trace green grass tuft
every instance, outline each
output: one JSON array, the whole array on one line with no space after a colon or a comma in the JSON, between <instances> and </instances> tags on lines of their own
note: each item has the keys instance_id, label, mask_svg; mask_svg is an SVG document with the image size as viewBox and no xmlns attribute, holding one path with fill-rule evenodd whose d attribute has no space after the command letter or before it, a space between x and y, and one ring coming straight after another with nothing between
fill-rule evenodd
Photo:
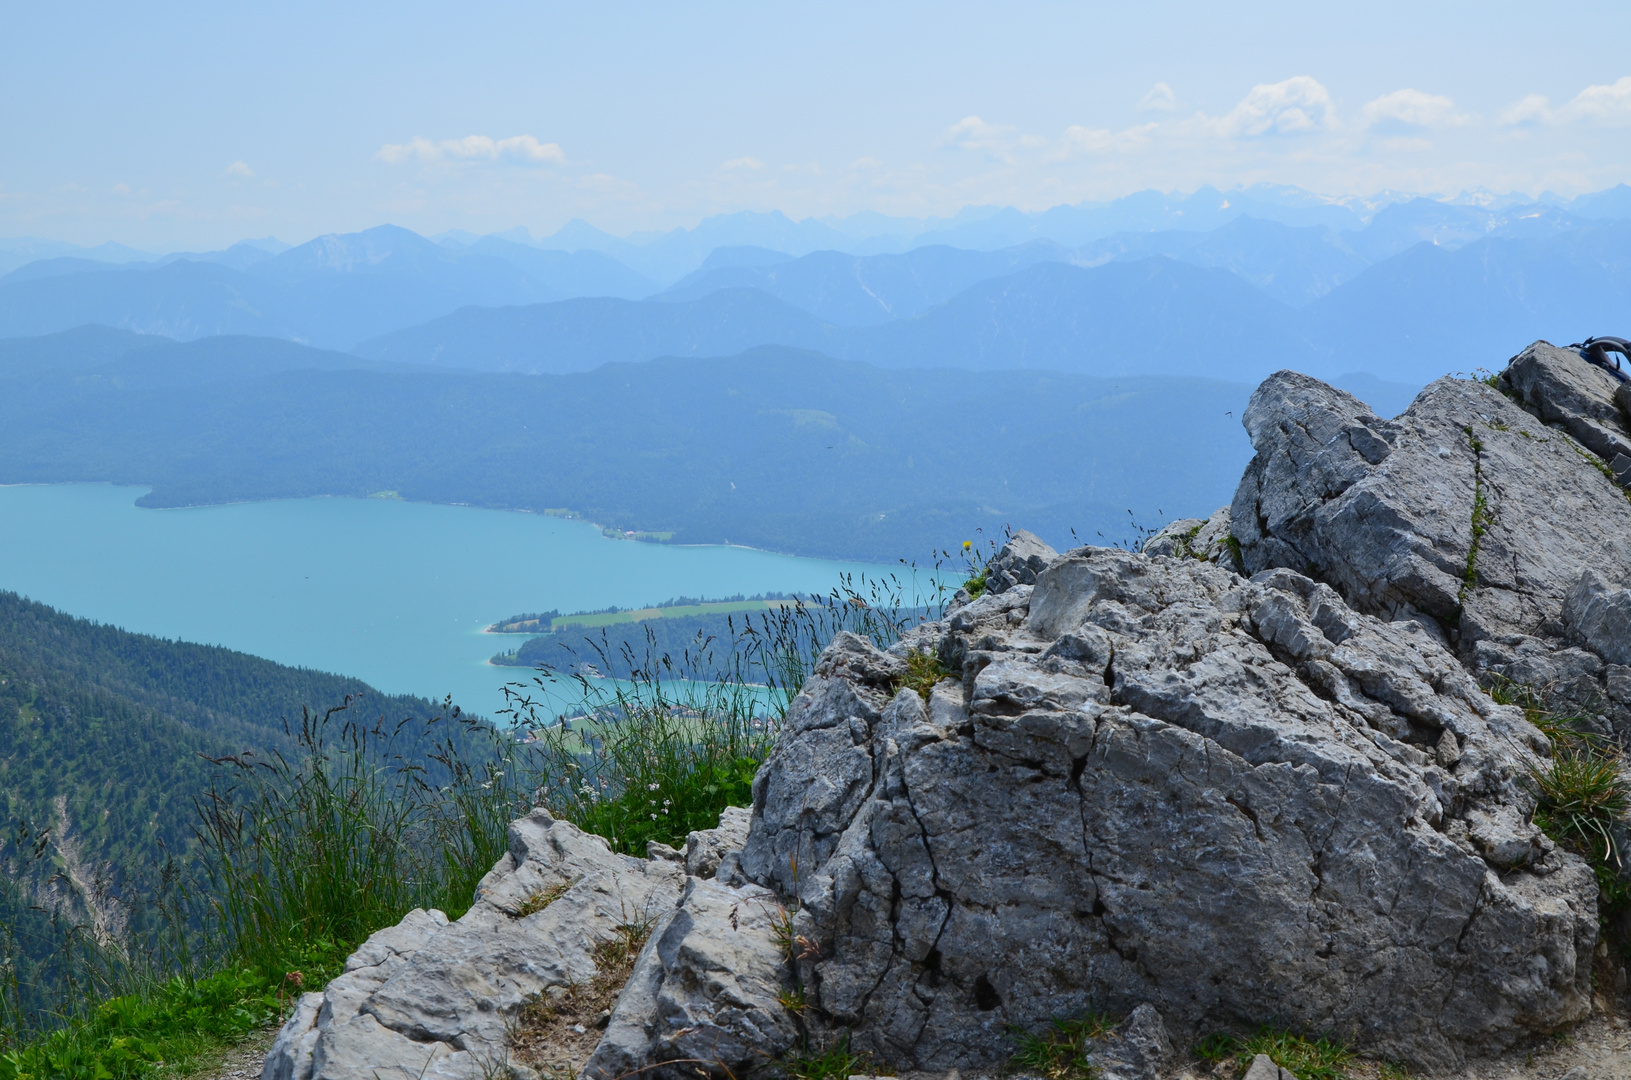
<instances>
[{"instance_id":1,"label":"green grass tuft","mask_svg":"<svg viewBox=\"0 0 1631 1080\"><path fill-rule=\"evenodd\" d=\"M1464 605L1467 594L1478 585L1476 563L1482 539L1487 532L1491 517L1487 492L1482 478L1481 463L1483 444L1475 435L1471 427L1467 426L1463 429L1468 438L1474 454L1474 498L1470 526L1471 539L1467 553L1457 600L1458 610Z\"/></svg>"},{"instance_id":2,"label":"green grass tuft","mask_svg":"<svg viewBox=\"0 0 1631 1080\"><path fill-rule=\"evenodd\" d=\"M1194 1048L1195 1057L1204 1062L1217 1063L1232 1059L1242 1075L1258 1054L1265 1054L1278 1065L1292 1072L1301 1080L1346 1080L1348 1068L1354 1064L1355 1057L1349 1045L1321 1037L1312 1038L1264 1026L1255 1034L1246 1038L1218 1034L1202 1039Z\"/></svg>"},{"instance_id":3,"label":"green grass tuft","mask_svg":"<svg viewBox=\"0 0 1631 1080\"><path fill-rule=\"evenodd\" d=\"M125 1080L157 1072L161 1067L173 1074L184 1074L214 1051L278 1020L287 1002L286 981L251 971L226 971L197 981L178 977L144 992L108 999L86 1018L0 1053L0 1080Z\"/></svg>"},{"instance_id":4,"label":"green grass tuft","mask_svg":"<svg viewBox=\"0 0 1631 1080\"><path fill-rule=\"evenodd\" d=\"M1040 1034L1016 1030L1015 1035L1019 1045L1009 1061L1009 1070L1038 1074L1050 1080L1092 1080L1099 1075L1099 1070L1090 1064L1087 1056L1092 1042L1110 1033L1117 1025L1107 1017L1095 1014L1076 1019L1055 1019Z\"/></svg>"},{"instance_id":5,"label":"green grass tuft","mask_svg":"<svg viewBox=\"0 0 1631 1080\"><path fill-rule=\"evenodd\" d=\"M898 694L900 689L911 689L916 691L926 703L935 684L951 675L950 670L942 663L936 654L913 652L906 657L907 673L898 679L895 690Z\"/></svg>"},{"instance_id":6,"label":"green grass tuft","mask_svg":"<svg viewBox=\"0 0 1631 1080\"><path fill-rule=\"evenodd\" d=\"M893 1072L875 1064L870 1054L852 1052L849 1035L845 1034L836 1043L821 1052L807 1048L785 1061L787 1074L795 1080L845 1080L854 1075L870 1075L893 1076Z\"/></svg>"},{"instance_id":7,"label":"green grass tuft","mask_svg":"<svg viewBox=\"0 0 1631 1080\"><path fill-rule=\"evenodd\" d=\"M1497 704L1520 706L1528 720L1550 741L1551 757L1529 768L1528 783L1537 800L1533 823L1558 844L1588 860L1599 884L1599 913L1606 935L1617 922L1615 916L1631 906L1631 885L1622 878L1626 854L1615 841L1613 826L1631 816L1631 780L1627 777L1623 755L1615 741L1590 731L1584 716L1552 707L1535 688L1498 677L1487 692Z\"/></svg>"},{"instance_id":8,"label":"green grass tuft","mask_svg":"<svg viewBox=\"0 0 1631 1080\"><path fill-rule=\"evenodd\" d=\"M1599 472L1624 494L1627 499L1631 502L1631 488L1627 488L1621 485L1610 466L1594 453L1581 447L1570 441L1568 444L1586 463Z\"/></svg>"},{"instance_id":9,"label":"green grass tuft","mask_svg":"<svg viewBox=\"0 0 1631 1080\"><path fill-rule=\"evenodd\" d=\"M524 918L542 911L564 895L576 884L576 880L559 882L547 888L539 890L526 898L518 908L516 914L516 918Z\"/></svg>"},{"instance_id":10,"label":"green grass tuft","mask_svg":"<svg viewBox=\"0 0 1631 1080\"><path fill-rule=\"evenodd\" d=\"M979 571L966 579L963 584L963 588L967 591L971 599L977 599L986 591L988 579L988 568L982 567Z\"/></svg>"}]
</instances>

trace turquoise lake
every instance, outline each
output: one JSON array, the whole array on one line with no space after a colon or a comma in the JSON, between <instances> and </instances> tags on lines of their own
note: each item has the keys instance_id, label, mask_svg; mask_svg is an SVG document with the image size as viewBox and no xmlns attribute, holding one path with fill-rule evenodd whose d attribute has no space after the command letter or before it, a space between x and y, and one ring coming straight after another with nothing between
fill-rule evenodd
<instances>
[{"instance_id":1,"label":"turquoise lake","mask_svg":"<svg viewBox=\"0 0 1631 1080\"><path fill-rule=\"evenodd\" d=\"M0 586L72 614L143 633L227 647L285 663L355 676L386 692L451 697L465 709L491 716L502 706L501 687L531 673L485 663L525 638L481 632L504 616L523 612L645 606L681 595L711 597L769 591L826 592L845 571L873 576L893 568L792 557L723 546L667 546L604 538L592 524L524 513L376 500L319 498L152 511L133 505L145 489L102 485L0 486Z\"/></svg>"}]
</instances>

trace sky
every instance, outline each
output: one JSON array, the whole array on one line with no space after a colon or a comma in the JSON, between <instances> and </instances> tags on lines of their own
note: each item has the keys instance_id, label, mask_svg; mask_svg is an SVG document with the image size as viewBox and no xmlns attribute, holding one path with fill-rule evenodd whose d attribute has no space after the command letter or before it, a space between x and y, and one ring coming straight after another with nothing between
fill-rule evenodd
<instances>
[{"instance_id":1,"label":"sky","mask_svg":"<svg viewBox=\"0 0 1631 1080\"><path fill-rule=\"evenodd\" d=\"M1029 210L1156 189L1289 183L1332 197L1473 190L1580 193L1631 180L1631 9L1625 3L1094 3L550 4L281 3L37 4L0 0L0 236L38 236L89 244L111 240L154 251L215 249L242 238L273 235L290 242L392 222L429 235L453 228L482 233L520 226L544 236L576 216L617 234L686 226L717 212L779 210L795 218L876 213L946 217L969 205L1010 205Z\"/></svg>"}]
</instances>

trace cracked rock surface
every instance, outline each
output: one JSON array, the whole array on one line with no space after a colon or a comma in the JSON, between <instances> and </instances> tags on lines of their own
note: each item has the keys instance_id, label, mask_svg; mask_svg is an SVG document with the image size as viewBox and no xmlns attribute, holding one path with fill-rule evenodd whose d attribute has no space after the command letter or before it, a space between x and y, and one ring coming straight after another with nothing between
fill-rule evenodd
<instances>
[{"instance_id":1,"label":"cracked rock surface","mask_svg":"<svg viewBox=\"0 0 1631 1080\"><path fill-rule=\"evenodd\" d=\"M722 1074L721 1066L737 1077L747 1076L795 1046L799 1031L792 1015L779 1001L786 979L787 955L775 929L784 909L775 893L755 886L735 887L692 876L677 907L654 928L614 1009L605 1035L581 1074L590 1080L614 1080L637 1071L660 1080ZM668 1068L653 1068L665 1062L676 1063Z\"/></svg>"},{"instance_id":2,"label":"cracked rock surface","mask_svg":"<svg viewBox=\"0 0 1631 1080\"><path fill-rule=\"evenodd\" d=\"M1300 1029L1350 1033L1366 1052L1436 1070L1587 1015L1596 924L1596 882L1580 859L1558 850L1527 821L1532 804L1521 780L1543 740L1515 708L1494 705L1435 634L1417 621L1386 622L1352 609L1333 588L1283 568L1247 580L1212 563L1084 547L1052 559L1034 580L953 608L885 653L849 634L834 640L790 711L780 743L755 780L752 830L739 862L746 877L800 903L794 931L812 942L799 968L807 997L835 1027L853 1028L854 1044L899 1069L979 1068L1002 1061L1011 1025L1035 1029L1056 1017L1154 1007L1179 1043L1207 1030L1250 1029L1267 1017ZM909 650L935 651L951 672L927 696L893 688Z\"/></svg>"},{"instance_id":3,"label":"cracked rock surface","mask_svg":"<svg viewBox=\"0 0 1631 1080\"><path fill-rule=\"evenodd\" d=\"M1572 353L1538 343L1516 358L1502 380L1524 396L1524 408L1483 383L1444 378L1427 387L1408 410L1392 421L1380 420L1354 397L1306 376L1282 371L1264 382L1254 394L1243 419L1257 451L1231 504L1231 526L1249 573L1284 566L1331 584L1354 609L1389 620L1414 619L1481 676L1501 675L1609 713L1623 740L1631 735L1631 670L1614 650L1603 648L1604 627L1617 625L1618 592L1631 585L1631 504L1599 455L1569 432L1605 432L1616 414L1612 379ZM1578 599L1574 608L1592 618L1571 621L1567 607L1589 573L1606 602Z\"/></svg>"},{"instance_id":4,"label":"cracked rock surface","mask_svg":"<svg viewBox=\"0 0 1631 1080\"><path fill-rule=\"evenodd\" d=\"M262 1080L480 1080L502 1070L507 1058L506 1016L536 994L595 976L594 949L627 923L659 917L674 907L685 882L684 868L665 860L639 860L612 853L604 841L537 809L509 826L509 851L480 883L476 903L451 925L440 912L414 911L397 926L373 934L321 995L306 994L267 1057ZM554 896L543 909L523 916L524 904Z\"/></svg>"}]
</instances>

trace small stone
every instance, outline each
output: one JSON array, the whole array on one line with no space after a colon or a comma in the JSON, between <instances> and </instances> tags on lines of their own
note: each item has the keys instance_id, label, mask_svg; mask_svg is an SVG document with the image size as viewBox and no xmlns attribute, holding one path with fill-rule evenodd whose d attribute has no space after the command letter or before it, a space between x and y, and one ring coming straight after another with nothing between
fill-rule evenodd
<instances>
[{"instance_id":1,"label":"small stone","mask_svg":"<svg viewBox=\"0 0 1631 1080\"><path fill-rule=\"evenodd\" d=\"M1242 1080L1281 1080L1281 1070L1266 1054L1257 1054Z\"/></svg>"},{"instance_id":2,"label":"small stone","mask_svg":"<svg viewBox=\"0 0 1631 1080\"><path fill-rule=\"evenodd\" d=\"M727 807L721 813L718 827L711 829L694 831L688 834L682 859L689 875L710 878L715 876L728 855L741 849L747 837L751 819L751 810L739 807Z\"/></svg>"},{"instance_id":3,"label":"small stone","mask_svg":"<svg viewBox=\"0 0 1631 1080\"><path fill-rule=\"evenodd\" d=\"M997 554L986 566L987 581L986 592L998 595L1018 585L1034 584L1039 574L1058 554L1053 548L1034 534L1024 530L1017 530L1011 534Z\"/></svg>"},{"instance_id":4,"label":"small stone","mask_svg":"<svg viewBox=\"0 0 1631 1080\"><path fill-rule=\"evenodd\" d=\"M653 840L647 840L647 859L680 863L684 863L684 854L668 844Z\"/></svg>"},{"instance_id":5,"label":"small stone","mask_svg":"<svg viewBox=\"0 0 1631 1080\"><path fill-rule=\"evenodd\" d=\"M1435 756L1439 764L1446 768L1453 767L1461 758L1461 748L1453 732L1446 728L1441 734L1435 749Z\"/></svg>"}]
</instances>

